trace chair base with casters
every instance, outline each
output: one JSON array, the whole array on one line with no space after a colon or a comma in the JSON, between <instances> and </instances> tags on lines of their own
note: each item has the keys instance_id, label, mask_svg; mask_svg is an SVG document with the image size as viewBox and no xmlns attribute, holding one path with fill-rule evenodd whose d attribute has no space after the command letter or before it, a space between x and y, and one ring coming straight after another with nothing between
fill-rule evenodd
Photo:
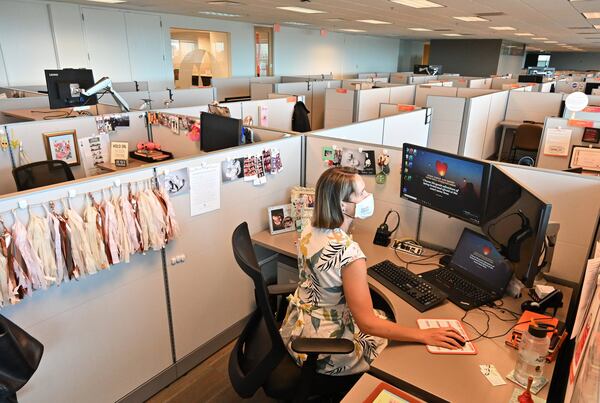
<instances>
[{"instance_id":1,"label":"chair base with casters","mask_svg":"<svg viewBox=\"0 0 600 403\"><path fill-rule=\"evenodd\" d=\"M267 286L260 270L246 223L242 223L233 231L232 242L234 256L239 266L253 280L256 304L256 309L245 326L232 351L229 360L229 377L235 391L242 398L252 397L261 386L266 395L272 398L286 401L303 402L314 396L330 397L336 399L343 397L350 389L362 374L343 376L332 376L316 373L317 358L321 354L350 354L355 350L353 341L345 339L321 338L296 338L292 344L292 348L296 353L308 355L302 367L298 366L284 345L270 302L275 295L288 295L290 286Z\"/></svg>"}]
</instances>

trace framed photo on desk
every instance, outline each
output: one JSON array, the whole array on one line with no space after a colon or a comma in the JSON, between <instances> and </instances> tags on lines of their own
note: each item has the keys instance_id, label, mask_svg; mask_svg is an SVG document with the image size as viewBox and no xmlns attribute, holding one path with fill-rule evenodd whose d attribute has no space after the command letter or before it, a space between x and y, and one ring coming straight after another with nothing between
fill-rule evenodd
<instances>
[{"instance_id":1,"label":"framed photo on desk","mask_svg":"<svg viewBox=\"0 0 600 403\"><path fill-rule=\"evenodd\" d=\"M76 130L71 130L56 132L43 133L45 146L47 157L50 160L58 160L66 162L70 166L75 166L80 164L79 150L77 141Z\"/></svg>"},{"instance_id":2,"label":"framed photo on desk","mask_svg":"<svg viewBox=\"0 0 600 403\"><path fill-rule=\"evenodd\" d=\"M584 171L589 171L600 172L600 148L596 147L580 146L573 146L570 159L569 168L580 168Z\"/></svg>"}]
</instances>

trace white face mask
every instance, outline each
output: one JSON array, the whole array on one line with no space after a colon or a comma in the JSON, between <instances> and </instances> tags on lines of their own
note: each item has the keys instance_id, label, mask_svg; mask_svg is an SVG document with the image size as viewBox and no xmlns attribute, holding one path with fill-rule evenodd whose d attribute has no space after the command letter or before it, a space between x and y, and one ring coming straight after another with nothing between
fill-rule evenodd
<instances>
[{"instance_id":1,"label":"white face mask","mask_svg":"<svg viewBox=\"0 0 600 403\"><path fill-rule=\"evenodd\" d=\"M366 198L355 204L355 212L354 217L360 219L364 219L368 218L372 216L374 212L374 199L373 194L369 194Z\"/></svg>"}]
</instances>

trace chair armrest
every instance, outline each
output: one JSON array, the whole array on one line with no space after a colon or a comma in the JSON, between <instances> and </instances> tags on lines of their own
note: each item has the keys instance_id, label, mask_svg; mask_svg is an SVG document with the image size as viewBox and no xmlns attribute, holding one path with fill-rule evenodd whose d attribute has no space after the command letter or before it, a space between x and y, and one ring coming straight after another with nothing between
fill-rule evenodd
<instances>
[{"instance_id":1,"label":"chair armrest","mask_svg":"<svg viewBox=\"0 0 600 403\"><path fill-rule=\"evenodd\" d=\"M293 340L291 347L294 352L301 354L348 354L354 351L354 343L347 339L339 338L305 338L301 337Z\"/></svg>"},{"instance_id":2,"label":"chair armrest","mask_svg":"<svg viewBox=\"0 0 600 403\"><path fill-rule=\"evenodd\" d=\"M297 283L288 283L286 284L276 284L268 285L267 287L269 295L276 295L293 294L297 287Z\"/></svg>"}]
</instances>

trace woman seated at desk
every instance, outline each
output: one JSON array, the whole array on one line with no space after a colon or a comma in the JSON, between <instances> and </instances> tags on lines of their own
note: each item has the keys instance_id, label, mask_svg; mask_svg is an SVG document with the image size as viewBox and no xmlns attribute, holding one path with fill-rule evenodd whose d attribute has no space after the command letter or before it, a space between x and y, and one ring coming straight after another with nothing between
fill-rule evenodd
<instances>
[{"instance_id":1,"label":"woman seated at desk","mask_svg":"<svg viewBox=\"0 0 600 403\"><path fill-rule=\"evenodd\" d=\"M366 191L364 181L354 168L330 168L322 174L316 185L316 198L312 225L303 230L299 244L299 255L300 281L295 293L288 298L289 306L280 331L285 345L300 366L306 357L297 354L290 348L294 337L318 337L345 338L354 341L355 351L346 355L320 356L317 364L318 372L331 375L347 375L367 371L371 363L386 346L389 339L398 341L415 342L449 348L460 348L457 338L462 340L461 335L452 328L422 329L401 326L386 319L382 312L374 310L368 286L366 258L359 246L348 234L354 218L363 219L370 217L374 210L374 196Z\"/></svg>"}]
</instances>

